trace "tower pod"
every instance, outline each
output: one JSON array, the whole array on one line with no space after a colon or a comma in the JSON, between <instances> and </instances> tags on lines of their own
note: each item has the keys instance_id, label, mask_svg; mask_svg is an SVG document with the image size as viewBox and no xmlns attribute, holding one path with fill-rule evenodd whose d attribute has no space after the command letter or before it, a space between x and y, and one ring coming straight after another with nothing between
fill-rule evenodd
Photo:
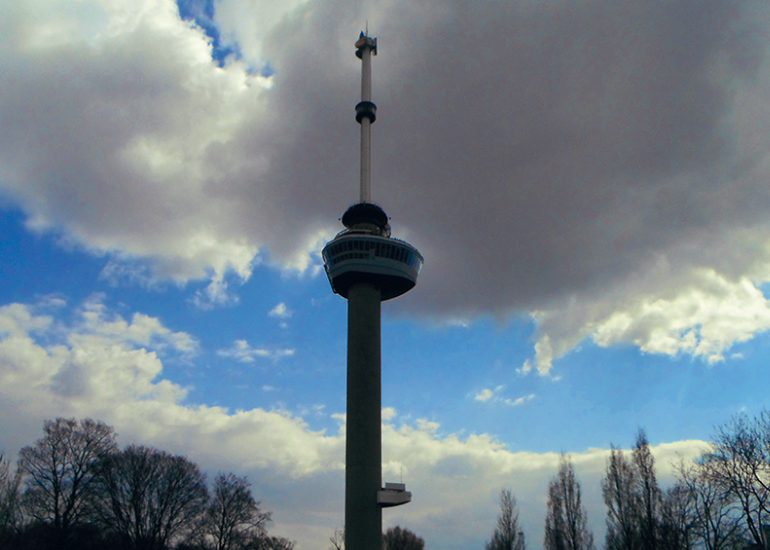
<instances>
[{"instance_id":1,"label":"tower pod","mask_svg":"<svg viewBox=\"0 0 770 550\"><path fill-rule=\"evenodd\" d=\"M359 203L350 207L342 219L347 228L338 235L324 247L322 254L327 275L334 291L347 299L350 286L359 283L373 284L379 288L383 301L397 297L411 290L415 285L424 259L415 247L404 241L389 237L390 230L385 212L378 206L370 203Z\"/></svg>"}]
</instances>

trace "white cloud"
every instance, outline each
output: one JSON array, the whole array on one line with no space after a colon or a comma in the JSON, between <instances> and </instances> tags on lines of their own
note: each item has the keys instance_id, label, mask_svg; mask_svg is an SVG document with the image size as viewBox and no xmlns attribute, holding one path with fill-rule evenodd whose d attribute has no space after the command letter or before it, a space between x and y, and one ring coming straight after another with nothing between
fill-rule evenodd
<instances>
[{"instance_id":1,"label":"white cloud","mask_svg":"<svg viewBox=\"0 0 770 550\"><path fill-rule=\"evenodd\" d=\"M294 355L295 349L280 349L254 348L245 340L239 339L234 342L232 348L218 350L217 354L222 357L231 358L244 363L251 363L255 362L257 358L264 358L271 359L275 361Z\"/></svg>"},{"instance_id":2,"label":"white cloud","mask_svg":"<svg viewBox=\"0 0 770 550\"><path fill-rule=\"evenodd\" d=\"M53 318L49 316L37 316L33 314L29 307L19 304L11 304L2 307L0 310L0 336L10 335L12 337L26 336L27 334L47 329L53 324Z\"/></svg>"},{"instance_id":3,"label":"white cloud","mask_svg":"<svg viewBox=\"0 0 770 550\"><path fill-rule=\"evenodd\" d=\"M437 422L422 418L418 418L416 422L419 430L424 431L431 433L436 432L441 425Z\"/></svg>"},{"instance_id":4,"label":"white cloud","mask_svg":"<svg viewBox=\"0 0 770 550\"><path fill-rule=\"evenodd\" d=\"M119 342L127 342L134 345L150 347L158 351L170 349L189 355L196 353L199 345L196 338L184 332L174 332L163 326L159 319L135 312L129 322L116 313L110 311L103 303L104 295L97 294L91 296L80 309L81 321L78 328L81 333L93 334Z\"/></svg>"},{"instance_id":5,"label":"white cloud","mask_svg":"<svg viewBox=\"0 0 770 550\"><path fill-rule=\"evenodd\" d=\"M321 417L326 416L326 406L323 404L314 404L309 406L299 406L297 409L297 416L302 417Z\"/></svg>"},{"instance_id":6,"label":"white cloud","mask_svg":"<svg viewBox=\"0 0 770 550\"><path fill-rule=\"evenodd\" d=\"M391 420L395 417L397 413L394 407L386 407L382 409L381 413L381 417L383 421L386 421Z\"/></svg>"},{"instance_id":7,"label":"white cloud","mask_svg":"<svg viewBox=\"0 0 770 550\"><path fill-rule=\"evenodd\" d=\"M254 434L239 442L234 440L229 444L231 452L257 435L266 422L282 429L280 448L286 448L293 436L298 449L304 447L306 424L300 419L256 409L229 414L222 408L203 405L193 408L180 404L187 393L183 388L162 378L162 363L155 352L138 346L136 334L151 331L163 338L178 334L159 324L141 321L139 330L115 320L99 321L111 316L104 310L99 318L90 318L88 323L56 327L49 318L34 316L29 306L14 304L0 308L0 325L7 329L0 343L0 379L3 396L1 408L5 419L17 415L42 425L42 419L58 415L94 416L121 426L120 432L128 437L140 437L162 444L164 438L169 437L169 443L179 448L189 446L189 430L202 430L211 437L220 430L246 429ZM330 462L310 449L299 461L286 462L284 471L304 475L329 467ZM42 330L64 332L67 342L46 347L36 343L35 334ZM286 452L276 448L269 452L250 454L252 466L273 464L273 460L282 461ZM210 442L210 457L227 455L220 445ZM30 443L3 438L4 443L20 445ZM12 433L8 424L3 424L4 437ZM137 312L135 319L152 319ZM308 430L307 435L311 440L317 433ZM179 421L179 432L171 426ZM146 336L146 341L155 342L153 336Z\"/></svg>"},{"instance_id":8,"label":"white cloud","mask_svg":"<svg viewBox=\"0 0 770 550\"><path fill-rule=\"evenodd\" d=\"M268 315L271 317L282 319L287 319L292 317L293 313L291 309L287 307L285 303L281 302L271 309Z\"/></svg>"},{"instance_id":9,"label":"white cloud","mask_svg":"<svg viewBox=\"0 0 770 550\"><path fill-rule=\"evenodd\" d=\"M123 282L134 284L150 289L159 289L160 285L147 265L143 262L131 261L125 258L111 258L105 265L100 273L100 279L107 281L113 287L119 286Z\"/></svg>"},{"instance_id":10,"label":"white cloud","mask_svg":"<svg viewBox=\"0 0 770 550\"><path fill-rule=\"evenodd\" d=\"M489 389L490 388L485 388L475 396L475 400L482 401L482 402L487 401L492 397L494 393L493 390Z\"/></svg>"},{"instance_id":11,"label":"white cloud","mask_svg":"<svg viewBox=\"0 0 770 550\"><path fill-rule=\"evenodd\" d=\"M703 359L710 364L722 361L726 352L736 343L747 341L757 333L770 329L770 304L757 284L745 277L731 279L711 269L700 269L690 273L674 287L663 287L626 295L621 299L596 300L590 309L576 307L563 310L540 311L535 316L540 334L536 347L538 371L548 373L554 359L569 351L583 338L590 338L599 345L632 344L644 352L674 355L685 353Z\"/></svg>"},{"instance_id":12,"label":"white cloud","mask_svg":"<svg viewBox=\"0 0 770 550\"><path fill-rule=\"evenodd\" d=\"M519 406L535 398L535 394L529 394L529 395L516 398L517 399L504 399L504 403L511 406Z\"/></svg>"},{"instance_id":13,"label":"white cloud","mask_svg":"<svg viewBox=\"0 0 770 550\"><path fill-rule=\"evenodd\" d=\"M532 364L531 362L528 358L519 369L516 369L519 374L525 375L532 371Z\"/></svg>"},{"instance_id":14,"label":"white cloud","mask_svg":"<svg viewBox=\"0 0 770 550\"><path fill-rule=\"evenodd\" d=\"M229 284L220 275L216 275L204 289L196 291L194 295L190 297L190 302L196 307L202 310L210 310L216 307L224 307L237 305L240 301L240 297L229 291Z\"/></svg>"},{"instance_id":15,"label":"white cloud","mask_svg":"<svg viewBox=\"0 0 770 550\"><path fill-rule=\"evenodd\" d=\"M500 403L510 406L519 406L535 398L535 394L534 393L516 398L506 398L500 395L505 388L505 385L498 385L494 390L489 388L484 389L476 395L474 399L481 402Z\"/></svg>"},{"instance_id":16,"label":"white cloud","mask_svg":"<svg viewBox=\"0 0 770 550\"><path fill-rule=\"evenodd\" d=\"M243 107L264 92L259 77L249 76L239 63L221 70L211 61L208 43L202 31L179 19L177 7L172 0L153 0L138 3L118 0L108 3L86 0L71 10L63 2L47 1L45 9L31 9L22 1L3 5L4 20L3 47L12 49L14 55L3 63L3 93L0 97L3 112L24 105L12 118L3 117L4 126L19 128L22 124L41 131L33 148L17 152L9 139L0 142L0 156L5 160L20 152L4 173L3 187L29 214L28 226L36 230L61 229L65 239L89 249L113 255L103 275L112 281L124 277L146 283L158 277L183 280L209 277L218 282L229 271L247 279L259 245L246 237L236 221L238 206L221 193L227 186L219 183L219 194L209 192L219 168L206 157L232 139L247 112ZM62 176L37 178L31 187L25 175L37 159L45 159L41 170ZM51 201L57 187L71 200ZM221 297L221 289L211 288L207 295ZM137 262L150 266L149 274Z\"/></svg>"},{"instance_id":17,"label":"white cloud","mask_svg":"<svg viewBox=\"0 0 770 550\"><path fill-rule=\"evenodd\" d=\"M244 2L232 0L222 0L217 5L216 19L220 22L223 33L227 36L237 37L240 48L244 56L250 61L258 65L270 61L263 53L263 42L275 26L279 24L302 4L306 3L306 0L271 0Z\"/></svg>"},{"instance_id":18,"label":"white cloud","mask_svg":"<svg viewBox=\"0 0 770 550\"><path fill-rule=\"evenodd\" d=\"M749 279L730 280L712 270L705 270L696 276L701 280L699 285L681 289L675 296L668 298L652 296L640 300L632 305L633 309L615 311L608 317L599 321L592 330L592 337L599 345L606 346L619 341L632 341L644 351L674 355L683 352L702 357L710 363L723 360L723 352L735 343L746 341L756 333L770 328L770 303L759 289Z\"/></svg>"},{"instance_id":19,"label":"white cloud","mask_svg":"<svg viewBox=\"0 0 770 550\"><path fill-rule=\"evenodd\" d=\"M56 295L47 295L38 300L36 305L37 309L43 309L47 308L54 309L59 309L65 307L67 303L66 299L60 296Z\"/></svg>"}]
</instances>

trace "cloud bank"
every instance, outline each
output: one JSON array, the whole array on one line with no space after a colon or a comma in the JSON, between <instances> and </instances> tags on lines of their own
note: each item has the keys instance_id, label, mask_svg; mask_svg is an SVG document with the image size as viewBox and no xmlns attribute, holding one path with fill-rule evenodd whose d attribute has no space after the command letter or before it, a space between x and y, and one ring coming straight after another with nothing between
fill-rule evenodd
<instances>
[{"instance_id":1,"label":"cloud bank","mask_svg":"<svg viewBox=\"0 0 770 550\"><path fill-rule=\"evenodd\" d=\"M275 516L273 532L298 541L300 550L327 550L329 537L343 522L345 415L331 413L340 421L337 434L312 430L301 416L257 407L238 411L185 403L186 390L164 378L163 363L193 352L189 335L170 330L156 319L136 313L129 322L93 298L75 308L72 322L63 322L47 303L6 305L0 309L0 414L5 420L0 427L0 450L12 455L41 436L42 420L63 416L98 418L115 427L121 444L139 442L186 455L212 474L222 470L249 476L256 496ZM547 481L557 471L558 453L513 452L488 434L443 434L440 423L423 419L406 423L392 407L383 410L383 476L386 481L404 480L415 497L410 505L385 512L385 525L399 524L417 532L434 546L452 550L480 545L493 532L500 488L511 487L519 500L525 532L535 546L544 520ZM604 510L599 490L608 451L604 449L586 449L571 454L583 483L592 526L598 535L603 529ZM671 480L671 463L696 456L704 444L698 440L661 444L654 449L661 481ZM309 413L324 414L323 407Z\"/></svg>"},{"instance_id":2,"label":"cloud bank","mask_svg":"<svg viewBox=\"0 0 770 550\"><path fill-rule=\"evenodd\" d=\"M211 279L208 291L191 299L203 307L238 303L230 292L263 260L282 269L317 269L319 248L339 227L333 222L355 198L358 131L351 113L357 99L359 67L351 45L366 18L382 46L374 64L374 91L381 115L374 127L373 194L393 218L394 234L410 239L427 258L420 286L393 306L398 312L435 320L531 314L538 324L536 365L543 374L557 358L587 336L602 345L628 342L655 353L689 353L717 362L731 345L768 328L767 304L759 286L770 279L769 174L770 78L768 59L770 8L760 1L688 0L640 2L599 0L498 3L472 8L461 0L364 2L353 7L340 0L285 3L223 1L217 4L220 32L241 47L243 59L218 68L202 30L181 19L173 0L80 2L76 11L60 0L13 1L0 8L4 56L0 64L0 194L26 212L30 229L55 231L74 244L110 257L110 266L142 262L151 280ZM753 314L733 330L734 311L748 308ZM276 71L268 78L250 68L268 63Z\"/></svg>"}]
</instances>

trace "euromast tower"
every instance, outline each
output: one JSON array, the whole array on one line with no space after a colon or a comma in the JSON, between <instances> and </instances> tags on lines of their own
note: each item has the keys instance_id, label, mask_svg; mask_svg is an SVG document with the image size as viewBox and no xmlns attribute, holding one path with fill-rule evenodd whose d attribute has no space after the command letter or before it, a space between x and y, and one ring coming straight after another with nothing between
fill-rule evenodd
<instances>
[{"instance_id":1,"label":"euromast tower","mask_svg":"<svg viewBox=\"0 0 770 550\"><path fill-rule=\"evenodd\" d=\"M414 287L424 259L415 247L404 241L392 238L388 218L383 209L371 202L370 168L371 164L371 125L376 119L376 106L371 100L371 56L377 54L377 40L362 33L356 43L356 54L362 62L361 100L356 106L356 119L361 128L360 201L348 208L341 220L345 227L322 251L326 272L334 292L348 299L347 394L345 504L345 543L347 550L380 550L382 545L382 508L410 503L411 495L402 483L382 483L381 434L381 302L398 297Z\"/></svg>"}]
</instances>

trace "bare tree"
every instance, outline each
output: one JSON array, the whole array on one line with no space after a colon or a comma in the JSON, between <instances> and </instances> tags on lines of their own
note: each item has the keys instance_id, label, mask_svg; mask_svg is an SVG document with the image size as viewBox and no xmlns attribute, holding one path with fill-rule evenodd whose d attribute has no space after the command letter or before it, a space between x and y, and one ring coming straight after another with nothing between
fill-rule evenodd
<instances>
[{"instance_id":1,"label":"bare tree","mask_svg":"<svg viewBox=\"0 0 770 550\"><path fill-rule=\"evenodd\" d=\"M10 539L14 536L21 523L20 495L21 477L21 472L17 468L12 475L9 462L4 455L0 454L0 543L7 544Z\"/></svg>"},{"instance_id":2,"label":"bare tree","mask_svg":"<svg viewBox=\"0 0 770 550\"><path fill-rule=\"evenodd\" d=\"M383 536L383 550L424 550L425 544L424 539L420 537L410 530L396 526L388 529Z\"/></svg>"},{"instance_id":3,"label":"bare tree","mask_svg":"<svg viewBox=\"0 0 770 550\"><path fill-rule=\"evenodd\" d=\"M231 550L243 547L245 541L266 536L265 524L270 521L271 513L261 511L250 490L250 484L246 478L228 474L220 473L216 478L213 485L211 499L207 508L203 523L203 531L206 538L214 543L210 546L216 550Z\"/></svg>"},{"instance_id":4,"label":"bare tree","mask_svg":"<svg viewBox=\"0 0 770 550\"><path fill-rule=\"evenodd\" d=\"M587 513L582 503L580 485L576 477L573 464L566 457L562 456L557 476L549 482L548 492L547 513L545 523L544 550L593 550L594 546L593 534L587 527Z\"/></svg>"},{"instance_id":5,"label":"bare tree","mask_svg":"<svg viewBox=\"0 0 770 550\"><path fill-rule=\"evenodd\" d=\"M85 419L78 422L74 419L58 418L54 421L45 421L44 426L45 436L31 446L24 447L19 454L18 467L25 479L25 489L22 502L27 513L36 520L50 524L53 528L60 545L64 545L74 526L84 521L88 511L98 461L116 449L114 429L101 422Z\"/></svg>"},{"instance_id":6,"label":"bare tree","mask_svg":"<svg viewBox=\"0 0 770 550\"><path fill-rule=\"evenodd\" d=\"M344 528L339 528L334 531L333 535L329 538L331 545L328 550L345 550L345 533Z\"/></svg>"},{"instance_id":7,"label":"bare tree","mask_svg":"<svg viewBox=\"0 0 770 550\"><path fill-rule=\"evenodd\" d=\"M621 450L612 446L605 477L602 481L602 491L605 504L607 508L605 548L609 550L639 550L639 534L638 523L640 504L635 485L636 474L635 467L623 454Z\"/></svg>"},{"instance_id":8,"label":"bare tree","mask_svg":"<svg viewBox=\"0 0 770 550\"><path fill-rule=\"evenodd\" d=\"M658 534L659 538L658 545L659 550L691 550L695 543L695 536L693 526L693 500L688 488L683 483L678 483L665 492L660 505L660 522L658 526Z\"/></svg>"},{"instance_id":9,"label":"bare tree","mask_svg":"<svg viewBox=\"0 0 770 550\"><path fill-rule=\"evenodd\" d=\"M497 520L497 526L494 531L492 539L484 545L486 550L525 550L526 547L524 535L519 526L519 514L516 501L510 490L505 489L501 491L500 500L500 505L501 511Z\"/></svg>"},{"instance_id":10,"label":"bare tree","mask_svg":"<svg viewBox=\"0 0 770 550\"><path fill-rule=\"evenodd\" d=\"M657 482L654 458L651 453L649 441L644 430L640 428L638 432L633 454L633 462L635 467L637 492L639 496L640 516L638 520L640 540L642 550L657 550L658 536L659 512L662 494Z\"/></svg>"},{"instance_id":11,"label":"bare tree","mask_svg":"<svg viewBox=\"0 0 770 550\"><path fill-rule=\"evenodd\" d=\"M98 481L100 502L98 509L100 521L108 528L130 543L135 550L163 550L173 541L189 533L204 512L208 499L205 478L196 465L183 456L174 456L156 449L140 446L129 446L125 450L111 455L102 462Z\"/></svg>"},{"instance_id":12,"label":"bare tree","mask_svg":"<svg viewBox=\"0 0 770 550\"><path fill-rule=\"evenodd\" d=\"M745 528L742 519L742 508L738 500L724 485L711 481L708 463L697 462L691 465L680 464L677 475L678 485L686 492L689 503L690 528L693 538L707 550L725 550L739 546L744 546Z\"/></svg>"},{"instance_id":13,"label":"bare tree","mask_svg":"<svg viewBox=\"0 0 770 550\"><path fill-rule=\"evenodd\" d=\"M767 412L763 412L760 417L751 420L745 415L738 415L720 427L712 440L712 450L702 457L702 462L708 481L729 493L739 506L748 533L756 545L762 546L764 541L762 530L762 524L767 522L770 505L768 488L770 484L770 421Z\"/></svg>"}]
</instances>

